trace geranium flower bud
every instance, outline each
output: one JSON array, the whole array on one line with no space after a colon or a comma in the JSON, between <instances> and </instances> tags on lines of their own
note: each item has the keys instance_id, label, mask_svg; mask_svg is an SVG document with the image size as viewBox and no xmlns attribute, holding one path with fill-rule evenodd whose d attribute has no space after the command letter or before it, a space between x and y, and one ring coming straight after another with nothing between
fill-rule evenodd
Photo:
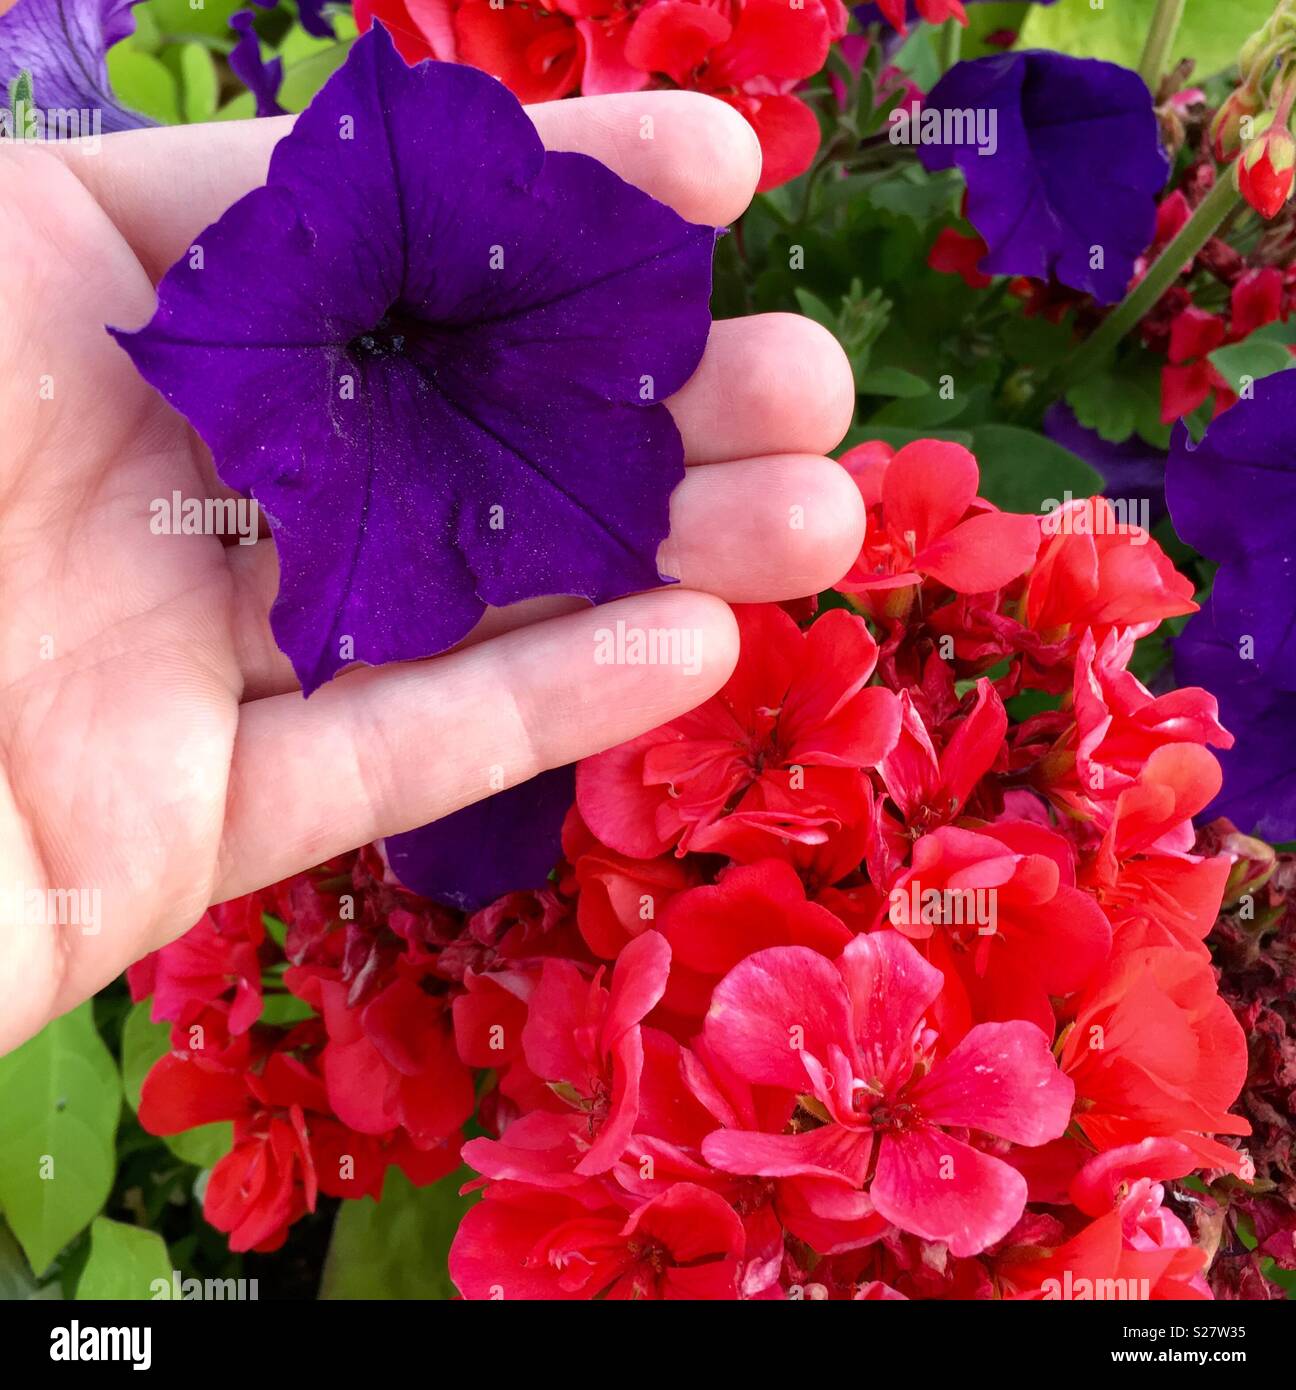
<instances>
[{"instance_id":1,"label":"geranium flower bud","mask_svg":"<svg viewBox=\"0 0 1296 1390\"><path fill-rule=\"evenodd\" d=\"M1254 121L1261 109L1260 93L1253 88L1244 86L1233 91L1217 110L1210 126L1210 137L1212 153L1218 162L1224 163L1236 156L1244 142L1243 122L1248 119Z\"/></svg>"},{"instance_id":2,"label":"geranium flower bud","mask_svg":"<svg viewBox=\"0 0 1296 1390\"><path fill-rule=\"evenodd\" d=\"M1289 198L1296 175L1296 142L1285 125L1275 124L1247 148L1238 166L1239 189L1249 204L1266 219L1274 218Z\"/></svg>"},{"instance_id":3,"label":"geranium flower bud","mask_svg":"<svg viewBox=\"0 0 1296 1390\"><path fill-rule=\"evenodd\" d=\"M1233 830L1224 836L1221 847L1222 852L1233 857L1233 863L1224 891L1223 906L1227 908L1236 904L1244 897L1258 892L1272 876L1277 865L1277 853L1271 846L1260 840Z\"/></svg>"}]
</instances>

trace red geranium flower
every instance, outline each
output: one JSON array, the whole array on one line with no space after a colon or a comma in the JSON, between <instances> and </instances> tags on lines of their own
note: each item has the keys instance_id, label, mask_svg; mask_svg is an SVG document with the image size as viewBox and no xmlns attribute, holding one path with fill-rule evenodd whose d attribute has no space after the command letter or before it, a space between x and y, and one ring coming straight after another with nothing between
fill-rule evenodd
<instances>
[{"instance_id":1,"label":"red geranium flower","mask_svg":"<svg viewBox=\"0 0 1296 1390\"><path fill-rule=\"evenodd\" d=\"M716 989L705 1032L709 1046L749 1082L805 1095L806 1122L786 1135L723 1130L703 1142L706 1161L723 1170L773 1178L800 1175L838 1180L849 1189L865 1188L876 1212L901 1229L948 1245L955 1257L976 1254L1005 1235L1019 1219L1026 1200L1026 1182L1013 1167L948 1131L974 1130L1031 1147L1060 1136L1070 1117L1074 1088L1056 1067L1045 1034L1028 1022L980 1024L942 1057L925 1019L942 988L942 977L899 933L887 931L854 939L836 963L798 946L757 952L734 969Z\"/></svg>"},{"instance_id":2,"label":"red geranium flower","mask_svg":"<svg viewBox=\"0 0 1296 1390\"><path fill-rule=\"evenodd\" d=\"M1103 1150L1158 1136L1177 1138L1209 1165L1239 1172L1245 1163L1236 1151L1206 1136L1214 1133L1249 1135L1248 1121L1227 1113L1244 1085L1247 1067L1246 1039L1239 1024L1219 994L1209 961L1174 947L1150 947L1116 954L1084 994L1061 1053L1061 1064L1074 1081L1078 1099L1076 1121L1087 1138Z\"/></svg>"},{"instance_id":3,"label":"red geranium flower","mask_svg":"<svg viewBox=\"0 0 1296 1390\"><path fill-rule=\"evenodd\" d=\"M781 608L773 605L736 608L743 647L736 670L719 693L694 711L614 749L583 761L577 771L577 799L583 818L600 840L624 854L650 859L670 849L725 854L743 861L783 854L787 844L823 845L837 829L861 823L871 811L872 794L863 769L875 767L896 741L900 708L893 693L868 686L878 649L863 620L841 610L830 610L803 634Z\"/></svg>"},{"instance_id":4,"label":"red geranium flower","mask_svg":"<svg viewBox=\"0 0 1296 1390\"><path fill-rule=\"evenodd\" d=\"M621 1207L600 1192L583 1198L501 1182L488 1187L484 1198L465 1215L450 1251L450 1274L466 1298L559 1300L602 1299L723 1300L736 1298L738 1263L744 1249L744 1227L729 1204L712 1192L683 1182L641 1205L626 1201Z\"/></svg>"},{"instance_id":5,"label":"red geranium flower","mask_svg":"<svg viewBox=\"0 0 1296 1390\"><path fill-rule=\"evenodd\" d=\"M641 8L626 39L625 58L646 73L664 73L681 87L707 92L734 106L747 118L759 137L764 159L758 190L770 189L800 174L809 166L820 144L820 128L814 113L792 92L796 85L823 69L831 42L845 34L847 15L841 0L808 0L794 7L785 0L658 0Z\"/></svg>"},{"instance_id":6,"label":"red geranium flower","mask_svg":"<svg viewBox=\"0 0 1296 1390\"><path fill-rule=\"evenodd\" d=\"M997 590L1025 572L1035 558L1040 539L1038 524L1033 518L1003 513L978 496L979 468L973 455L957 444L921 439L896 452L878 440L849 450L840 460L856 481L868 511L868 527L861 555L838 588L847 593L866 596L869 613L893 619L903 616L926 578L960 594L975 594Z\"/></svg>"}]
</instances>

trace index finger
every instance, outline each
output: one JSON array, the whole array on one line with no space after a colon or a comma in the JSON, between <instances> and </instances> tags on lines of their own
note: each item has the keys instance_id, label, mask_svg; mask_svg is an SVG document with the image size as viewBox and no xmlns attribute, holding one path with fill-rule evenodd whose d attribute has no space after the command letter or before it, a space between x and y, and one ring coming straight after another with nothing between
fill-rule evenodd
<instances>
[{"instance_id":1,"label":"index finger","mask_svg":"<svg viewBox=\"0 0 1296 1390\"><path fill-rule=\"evenodd\" d=\"M750 125L737 111L715 98L689 91L659 91L572 98L526 108L548 149L592 155L627 180L695 222L722 226L740 216L754 193L761 166L760 145ZM273 146L290 130L293 116L151 128L103 136L97 155L78 149L75 142L50 142L48 149L62 157L108 215L155 282L188 249L194 236L248 191L264 182Z\"/></svg>"}]
</instances>

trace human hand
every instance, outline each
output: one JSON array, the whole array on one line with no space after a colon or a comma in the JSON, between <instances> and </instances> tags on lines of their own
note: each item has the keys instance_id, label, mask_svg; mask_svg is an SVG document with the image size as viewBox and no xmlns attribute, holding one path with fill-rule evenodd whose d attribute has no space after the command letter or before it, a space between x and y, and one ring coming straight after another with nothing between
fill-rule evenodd
<instances>
[{"instance_id":1,"label":"human hand","mask_svg":"<svg viewBox=\"0 0 1296 1390\"><path fill-rule=\"evenodd\" d=\"M681 584L592 609L566 599L545 599L490 612L461 648L428 661L353 671L304 700L267 621L279 576L271 538L246 547L214 535L154 535L148 526L153 499L225 497L205 449L182 419L142 381L103 325L136 326L150 317L153 284L199 230L262 178L287 119L146 130L106 137L97 156L56 145L0 152L0 209L8 235L0 269L4 361L0 374L0 586L6 609L0 664L0 1049L3 1053L191 925L211 903L246 893L367 841L425 824L490 793L489 768L503 766L509 785L631 738L706 700L731 672L737 633L725 603L788 600L826 587L847 570L861 546L864 514L856 487L823 453L840 442L854 405L850 370L838 345L811 321L781 314L715 323L698 373L668 404L683 436L689 472L674 494L660 566ZM548 147L592 154L693 221L725 224L744 210L759 177L759 151L749 125L722 103L689 92L665 92L567 100L530 109ZM616 623L700 633L701 668L594 664L595 629ZM94 903L90 921L65 921L70 903ZM636 138L643 112L654 115L655 140Z\"/></svg>"}]
</instances>

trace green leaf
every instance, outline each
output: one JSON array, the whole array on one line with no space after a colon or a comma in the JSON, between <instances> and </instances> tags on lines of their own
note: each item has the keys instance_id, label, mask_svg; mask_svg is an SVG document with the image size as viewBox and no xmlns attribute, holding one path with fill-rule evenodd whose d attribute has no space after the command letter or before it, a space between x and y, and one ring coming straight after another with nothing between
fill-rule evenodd
<instances>
[{"instance_id":1,"label":"green leaf","mask_svg":"<svg viewBox=\"0 0 1296 1390\"><path fill-rule=\"evenodd\" d=\"M137 1226L99 1217L91 1225L89 1257L80 1277L75 1296L77 1300L150 1300L155 1291L151 1286L158 1280L170 1286L173 1266L164 1241L157 1233Z\"/></svg>"},{"instance_id":2,"label":"green leaf","mask_svg":"<svg viewBox=\"0 0 1296 1390\"><path fill-rule=\"evenodd\" d=\"M278 54L283 57L286 67L309 55L315 54L333 46L339 41L350 42L357 38L358 32L350 7L344 10L335 8L332 14L333 27L336 38L312 36L298 21L293 23L279 45Z\"/></svg>"},{"instance_id":3,"label":"green leaf","mask_svg":"<svg viewBox=\"0 0 1296 1390\"><path fill-rule=\"evenodd\" d=\"M1004 319L999 329L1000 340L1007 353L1016 361L1042 372L1046 372L1058 365L1075 350L1074 335L1070 324L1055 324L1042 317L1031 317L1018 313Z\"/></svg>"},{"instance_id":4,"label":"green leaf","mask_svg":"<svg viewBox=\"0 0 1296 1390\"><path fill-rule=\"evenodd\" d=\"M905 165L897 174L873 184L867 189L867 199L872 206L897 218L905 218L924 230L931 222L956 215L962 188L962 178L956 171L942 171L930 175L915 165Z\"/></svg>"},{"instance_id":5,"label":"green leaf","mask_svg":"<svg viewBox=\"0 0 1296 1390\"><path fill-rule=\"evenodd\" d=\"M153 1064L170 1049L170 1024L153 1023L150 1018L151 1001L145 1000L134 1005L127 1016L122 1033L122 1078L124 1094L133 1111L138 1111L143 1082ZM201 1168L210 1168L233 1147L232 1123L218 1122L195 1128L177 1135L163 1137L163 1144L181 1160Z\"/></svg>"},{"instance_id":6,"label":"green leaf","mask_svg":"<svg viewBox=\"0 0 1296 1390\"><path fill-rule=\"evenodd\" d=\"M1001 53L1002 47L988 45L985 40L988 36L1008 31L1019 32L1031 5L1023 0L1001 0L995 3L981 3L967 9L968 24L963 33L961 54L964 60Z\"/></svg>"},{"instance_id":7,"label":"green leaf","mask_svg":"<svg viewBox=\"0 0 1296 1390\"><path fill-rule=\"evenodd\" d=\"M271 1026L282 1027L306 1020L315 1016L315 1010L303 1000L289 992L265 993L260 1022Z\"/></svg>"},{"instance_id":8,"label":"green leaf","mask_svg":"<svg viewBox=\"0 0 1296 1390\"><path fill-rule=\"evenodd\" d=\"M255 97L249 91L243 91L234 96L223 106L218 110L215 116L215 120L252 119L256 117Z\"/></svg>"},{"instance_id":9,"label":"green leaf","mask_svg":"<svg viewBox=\"0 0 1296 1390\"><path fill-rule=\"evenodd\" d=\"M56 1255L100 1211L110 1192L115 1168L114 1142L121 1103L121 1082L111 1055L94 1027L91 1005L87 1003L49 1024L40 1034L0 1060L0 1104L3 1108L3 1124L0 1128L0 1207L38 1277L48 1268Z\"/></svg>"},{"instance_id":10,"label":"green leaf","mask_svg":"<svg viewBox=\"0 0 1296 1390\"><path fill-rule=\"evenodd\" d=\"M1076 455L1042 435L1016 426L992 423L975 426L972 431L972 449L980 467L980 494L1004 510L1022 513L1041 514L1047 501L1061 501L1068 490L1076 497L1087 497L1102 490L1101 476Z\"/></svg>"},{"instance_id":11,"label":"green leaf","mask_svg":"<svg viewBox=\"0 0 1296 1390\"><path fill-rule=\"evenodd\" d=\"M211 120L217 108L219 83L215 62L209 49L199 42L193 41L182 45L179 55L183 84L184 117L187 122L196 123Z\"/></svg>"},{"instance_id":12,"label":"green leaf","mask_svg":"<svg viewBox=\"0 0 1296 1390\"><path fill-rule=\"evenodd\" d=\"M456 1295L447 1271L448 1251L460 1220L475 1198L458 1196L458 1188L473 1175L466 1168L428 1187L415 1189L396 1167L388 1169L381 1202L366 1198L343 1202L337 1216L325 1262L319 1296L323 1300L387 1299L398 1300L447 1300Z\"/></svg>"},{"instance_id":13,"label":"green leaf","mask_svg":"<svg viewBox=\"0 0 1296 1390\"><path fill-rule=\"evenodd\" d=\"M1113 0L1103 8L1094 9L1089 0L1060 0L1052 7L1033 5L1019 36L1018 48L1052 48L1073 56L1098 58L1137 69L1158 0ZM1195 59L1194 81L1198 81L1234 65L1244 41L1264 24L1273 12L1274 0L1190 0L1168 57L1172 64L1185 56Z\"/></svg>"},{"instance_id":14,"label":"green leaf","mask_svg":"<svg viewBox=\"0 0 1296 1390\"><path fill-rule=\"evenodd\" d=\"M918 439L936 439L957 443L970 449L973 443L971 432L952 430L923 430L883 425L867 422L852 428L841 445L842 452L859 444L879 439L897 450Z\"/></svg>"},{"instance_id":15,"label":"green leaf","mask_svg":"<svg viewBox=\"0 0 1296 1390\"><path fill-rule=\"evenodd\" d=\"M947 398L929 387L923 395L894 400L879 409L871 418L870 423L888 426L897 426L922 432L944 425L958 417L966 408L968 403L967 393L955 393Z\"/></svg>"},{"instance_id":16,"label":"green leaf","mask_svg":"<svg viewBox=\"0 0 1296 1390\"><path fill-rule=\"evenodd\" d=\"M1291 367L1296 361L1284 344L1253 337L1239 343L1219 348L1209 354L1209 359L1227 381L1234 392L1240 394L1254 381Z\"/></svg>"},{"instance_id":17,"label":"green leaf","mask_svg":"<svg viewBox=\"0 0 1296 1390\"><path fill-rule=\"evenodd\" d=\"M179 124L180 118L177 85L172 73L161 60L125 44L121 44L108 52L107 65L112 89L122 104L163 124Z\"/></svg>"},{"instance_id":18,"label":"green leaf","mask_svg":"<svg viewBox=\"0 0 1296 1390\"><path fill-rule=\"evenodd\" d=\"M930 383L915 374L897 367L883 366L867 372L858 380L858 389L861 394L867 394L907 398L923 396L931 390Z\"/></svg>"},{"instance_id":19,"label":"green leaf","mask_svg":"<svg viewBox=\"0 0 1296 1390\"><path fill-rule=\"evenodd\" d=\"M0 1220L0 1302L22 1301L32 1298L37 1292L38 1286L18 1243L4 1222Z\"/></svg>"},{"instance_id":20,"label":"green leaf","mask_svg":"<svg viewBox=\"0 0 1296 1390\"><path fill-rule=\"evenodd\" d=\"M891 60L894 65L910 76L923 91L929 91L941 77L941 67L933 38L937 28L929 24L919 24L912 28L909 36Z\"/></svg>"},{"instance_id":21,"label":"green leaf","mask_svg":"<svg viewBox=\"0 0 1296 1390\"><path fill-rule=\"evenodd\" d=\"M1168 447L1170 427L1161 422L1160 368L1151 354L1140 352L1124 356L1114 367L1086 378L1068 391L1065 397L1081 424L1096 431L1107 442L1122 443L1136 433L1152 447Z\"/></svg>"},{"instance_id":22,"label":"green leaf","mask_svg":"<svg viewBox=\"0 0 1296 1390\"><path fill-rule=\"evenodd\" d=\"M124 1097L133 1111L138 1111L143 1081L154 1063L170 1049L170 1025L165 1023L153 1023L150 1018L151 1001L146 999L133 1005L124 1022L121 1043L121 1073Z\"/></svg>"},{"instance_id":23,"label":"green leaf","mask_svg":"<svg viewBox=\"0 0 1296 1390\"><path fill-rule=\"evenodd\" d=\"M825 302L808 290L798 287L795 291L795 296L802 314L811 319L835 335L837 331L837 316Z\"/></svg>"},{"instance_id":24,"label":"green leaf","mask_svg":"<svg viewBox=\"0 0 1296 1390\"><path fill-rule=\"evenodd\" d=\"M289 112L299 112L305 108L327 80L344 62L351 45L350 41L328 43L327 47L293 64L285 63L284 78L279 95L279 103Z\"/></svg>"},{"instance_id":25,"label":"green leaf","mask_svg":"<svg viewBox=\"0 0 1296 1390\"><path fill-rule=\"evenodd\" d=\"M148 0L135 8L136 24L174 39L204 38L227 40L232 38L229 29L229 18L236 10L246 7L243 0Z\"/></svg>"}]
</instances>

